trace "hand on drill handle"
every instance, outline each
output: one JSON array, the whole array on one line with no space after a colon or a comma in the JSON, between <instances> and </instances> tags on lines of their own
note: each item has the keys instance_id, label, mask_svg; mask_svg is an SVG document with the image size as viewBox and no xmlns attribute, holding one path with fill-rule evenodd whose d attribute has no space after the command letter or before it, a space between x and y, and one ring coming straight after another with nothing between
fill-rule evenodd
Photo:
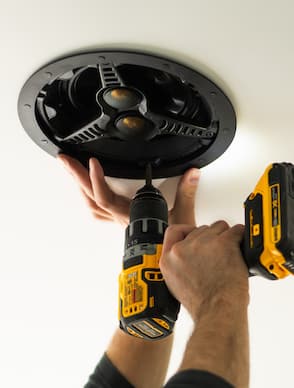
<instances>
[{"instance_id":1,"label":"hand on drill handle","mask_svg":"<svg viewBox=\"0 0 294 388\"><path fill-rule=\"evenodd\" d=\"M224 221L218 221L209 226L204 225L197 228L189 225L173 225L168 227L165 233L162 255L160 261L160 267L166 283L170 291L188 311L195 322L207 307L220 301L230 304L235 304L242 301L249 301L248 286L248 271L241 253L240 246L244 231L244 226L239 224L231 227Z\"/></svg>"},{"instance_id":2,"label":"hand on drill handle","mask_svg":"<svg viewBox=\"0 0 294 388\"><path fill-rule=\"evenodd\" d=\"M59 154L57 158L62 161L67 170L71 173L76 180L87 205L95 218L105 221L114 221L119 223L125 227L129 225L129 211L131 200L123 196L118 195L111 190L104 177L104 173L101 165L97 159L91 158L89 162L89 171L77 160L65 154ZM169 212L169 225L176 224L188 224L194 226L196 225L195 218L195 196L198 185L200 170L192 168L185 172L178 185L174 207ZM196 180L193 184L189 183L191 176L196 173Z\"/></svg>"}]
</instances>

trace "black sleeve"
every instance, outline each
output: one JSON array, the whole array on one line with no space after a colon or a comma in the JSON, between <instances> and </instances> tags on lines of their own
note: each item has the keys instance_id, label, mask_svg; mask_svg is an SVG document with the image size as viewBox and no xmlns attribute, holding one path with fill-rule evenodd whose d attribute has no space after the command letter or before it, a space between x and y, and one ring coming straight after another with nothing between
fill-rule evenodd
<instances>
[{"instance_id":1,"label":"black sleeve","mask_svg":"<svg viewBox=\"0 0 294 388\"><path fill-rule=\"evenodd\" d=\"M234 388L233 386L220 377L206 371L194 370L192 369L179 372L169 379L164 388ZM88 382L84 388L134 388L112 363L105 352L94 372L90 377Z\"/></svg>"},{"instance_id":2,"label":"black sleeve","mask_svg":"<svg viewBox=\"0 0 294 388\"><path fill-rule=\"evenodd\" d=\"M127 380L118 370L113 364L107 356L105 352L97 366L94 372L90 377L88 382L84 388L136 388L130 384Z\"/></svg>"},{"instance_id":3,"label":"black sleeve","mask_svg":"<svg viewBox=\"0 0 294 388\"><path fill-rule=\"evenodd\" d=\"M225 388L234 388L233 385L229 384L226 380L216 375L206 371L191 369L179 372L170 378L164 387L165 388Z\"/></svg>"}]
</instances>

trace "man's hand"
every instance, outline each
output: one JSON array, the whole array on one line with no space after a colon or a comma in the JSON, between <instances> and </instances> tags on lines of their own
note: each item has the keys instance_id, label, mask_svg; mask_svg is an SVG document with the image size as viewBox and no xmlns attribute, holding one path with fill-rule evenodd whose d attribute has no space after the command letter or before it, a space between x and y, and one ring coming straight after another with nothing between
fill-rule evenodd
<instances>
[{"instance_id":1,"label":"man's hand","mask_svg":"<svg viewBox=\"0 0 294 388\"><path fill-rule=\"evenodd\" d=\"M175 297L186 307L196 325L187 345L182 363L179 371L190 369L209 371L223 378L238 388L248 388L249 380L249 342L247 310L249 301L248 290L248 272L240 250L240 245L243 235L243 225L235 225L231 229L225 221L219 221L209 226L205 225L195 229L189 225L174 225L167 228L164 241L160 265L166 284Z\"/></svg>"},{"instance_id":2,"label":"man's hand","mask_svg":"<svg viewBox=\"0 0 294 388\"><path fill-rule=\"evenodd\" d=\"M59 154L57 157L76 180L87 205L95 218L105 221L114 221L119 223L125 227L129 224L129 211L131 200L123 196L118 195L111 190L104 177L104 173L101 165L97 159L91 158L89 162L89 171L77 160L65 154ZM195 225L195 196L198 185L200 170L193 168L185 172L178 185L174 207L169 212L169 224L184 224ZM188 183L194 174L196 177L194 184Z\"/></svg>"},{"instance_id":3,"label":"man's hand","mask_svg":"<svg viewBox=\"0 0 294 388\"><path fill-rule=\"evenodd\" d=\"M206 303L210 303L213 299L221 297L226 299L229 303L230 299L235 300L238 295L242 296L248 294L248 270L244 262L240 249L240 244L242 240L244 229L243 225L235 225L231 229L225 221L218 221L210 226L205 225L197 228L186 225L174 225L167 228L165 235L162 254L160 261L160 267L167 285L174 296L184 305L191 315L194 320L197 320L200 310Z\"/></svg>"}]
</instances>

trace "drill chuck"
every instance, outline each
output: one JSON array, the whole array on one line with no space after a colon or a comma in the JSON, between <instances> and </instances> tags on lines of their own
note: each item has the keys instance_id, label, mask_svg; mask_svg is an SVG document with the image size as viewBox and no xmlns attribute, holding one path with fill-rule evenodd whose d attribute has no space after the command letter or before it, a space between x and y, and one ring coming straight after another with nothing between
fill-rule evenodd
<instances>
[{"instance_id":1,"label":"drill chuck","mask_svg":"<svg viewBox=\"0 0 294 388\"><path fill-rule=\"evenodd\" d=\"M130 205L130 223L126 229L125 242L125 250L131 246L141 243L163 243L164 232L168 225L168 210L166 202L159 190L158 190L152 186L145 185L142 189L138 190Z\"/></svg>"}]
</instances>

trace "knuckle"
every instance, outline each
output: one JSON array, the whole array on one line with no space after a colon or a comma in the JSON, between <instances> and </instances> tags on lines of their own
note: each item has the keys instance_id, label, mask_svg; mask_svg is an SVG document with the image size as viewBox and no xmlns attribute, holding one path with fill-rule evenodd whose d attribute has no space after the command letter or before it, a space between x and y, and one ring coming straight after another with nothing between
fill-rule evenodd
<instances>
[{"instance_id":1,"label":"knuckle","mask_svg":"<svg viewBox=\"0 0 294 388\"><path fill-rule=\"evenodd\" d=\"M178 230L178 228L179 230L178 225L174 224L170 225L169 225L166 230L165 232L166 234L170 234L170 233Z\"/></svg>"},{"instance_id":2,"label":"knuckle","mask_svg":"<svg viewBox=\"0 0 294 388\"><path fill-rule=\"evenodd\" d=\"M170 260L169 256L165 254L166 255L162 255L159 261L159 266L161 270L163 273L167 273L169 269L170 265L169 265Z\"/></svg>"},{"instance_id":3,"label":"knuckle","mask_svg":"<svg viewBox=\"0 0 294 388\"><path fill-rule=\"evenodd\" d=\"M92 212L92 216L96 219L101 219L101 216L98 214L94 212Z\"/></svg>"},{"instance_id":4,"label":"knuckle","mask_svg":"<svg viewBox=\"0 0 294 388\"><path fill-rule=\"evenodd\" d=\"M159 265L161 269L165 270L166 268L167 260L167 256L165 255L161 255L159 262Z\"/></svg>"},{"instance_id":5,"label":"knuckle","mask_svg":"<svg viewBox=\"0 0 294 388\"><path fill-rule=\"evenodd\" d=\"M175 258L181 258L182 255L185 248L184 247L185 243L182 241L176 243L172 246L171 251L172 255L173 254Z\"/></svg>"},{"instance_id":6,"label":"knuckle","mask_svg":"<svg viewBox=\"0 0 294 388\"><path fill-rule=\"evenodd\" d=\"M218 224L223 227L228 229L229 228L230 228L229 224L224 220L218 220L218 221L214 223L217 224Z\"/></svg>"},{"instance_id":7,"label":"knuckle","mask_svg":"<svg viewBox=\"0 0 294 388\"><path fill-rule=\"evenodd\" d=\"M186 199L190 200L194 200L196 195L194 188L193 190L189 190L185 191L184 195Z\"/></svg>"},{"instance_id":8,"label":"knuckle","mask_svg":"<svg viewBox=\"0 0 294 388\"><path fill-rule=\"evenodd\" d=\"M94 212L96 209L97 211L97 207L96 203L91 202L87 202L89 203L87 204L90 210Z\"/></svg>"}]
</instances>

